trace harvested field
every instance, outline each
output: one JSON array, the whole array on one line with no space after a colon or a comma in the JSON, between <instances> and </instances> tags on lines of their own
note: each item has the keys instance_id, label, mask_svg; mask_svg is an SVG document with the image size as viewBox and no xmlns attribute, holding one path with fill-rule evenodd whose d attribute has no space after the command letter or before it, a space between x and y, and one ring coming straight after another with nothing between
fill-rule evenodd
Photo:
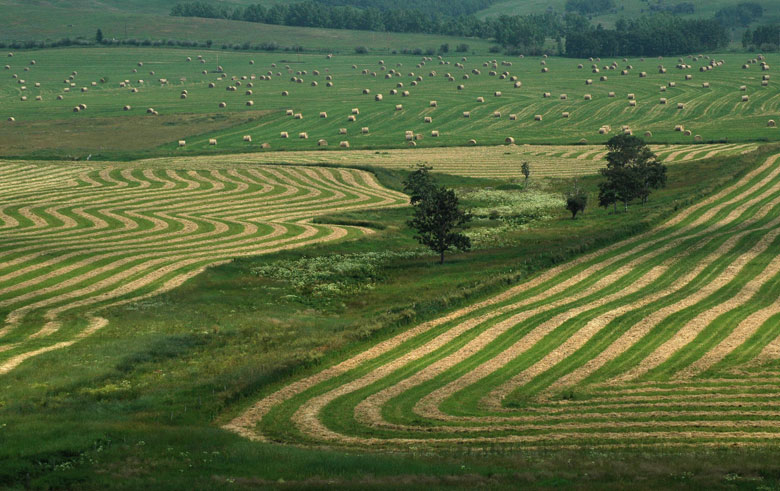
<instances>
[{"instance_id":1,"label":"harvested field","mask_svg":"<svg viewBox=\"0 0 780 491\"><path fill-rule=\"evenodd\" d=\"M3 163L0 167L0 228L4 232L0 241L0 310L4 319L0 332L0 374L6 373L35 355L62 348L96 332L107 322L98 315L102 308L134 301L177 286L207 267L242 256L256 255L323 242L355 237L370 232L365 228L309 223L315 216L341 211L406 205L406 196L382 188L371 173L356 170L200 164L180 160L152 165L118 164L93 165L81 163Z\"/></svg>"},{"instance_id":2,"label":"harvested field","mask_svg":"<svg viewBox=\"0 0 780 491\"><path fill-rule=\"evenodd\" d=\"M252 439L376 447L510 445L514 447L543 448L714 445L775 445L780 438L780 394L777 390L777 341L780 337L780 258L780 156L769 157L729 187L678 214L655 229L548 270L496 296L388 338L363 351L307 377L300 378L264 398L224 427Z\"/></svg>"},{"instance_id":3,"label":"harvested field","mask_svg":"<svg viewBox=\"0 0 780 491\"><path fill-rule=\"evenodd\" d=\"M363 150L339 153L311 151L269 152L232 155L230 161L245 163L323 164L371 166L395 169L407 169L417 162L432 166L435 171L470 177L522 178L521 166L524 161L532 163L534 175L538 177L569 177L594 174L605 165L606 149L602 146L574 146L519 145L510 147L503 146L485 147L437 148L406 150L387 150L379 152ZM661 160L668 164L699 159L747 153L757 148L757 144L738 144L684 145L655 145L651 147ZM211 161L213 157L192 157L189 161L205 163ZM163 158L150 160L146 162L167 161Z\"/></svg>"}]
</instances>

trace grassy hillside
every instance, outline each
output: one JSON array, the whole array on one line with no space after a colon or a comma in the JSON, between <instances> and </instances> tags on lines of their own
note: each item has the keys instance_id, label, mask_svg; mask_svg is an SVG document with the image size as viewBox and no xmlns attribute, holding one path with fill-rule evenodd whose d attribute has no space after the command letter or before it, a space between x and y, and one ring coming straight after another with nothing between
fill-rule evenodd
<instances>
[{"instance_id":1,"label":"grassy hillside","mask_svg":"<svg viewBox=\"0 0 780 491\"><path fill-rule=\"evenodd\" d=\"M0 9L3 13L4 25L0 35L0 40L9 41L39 40L84 37L92 40L98 27L102 30L106 38L165 40L169 39L201 41L212 40L216 45L249 42L253 45L268 42L275 42L282 47L300 46L307 50L323 52L353 52L356 46L366 46L371 52L388 53L393 49L437 48L443 43L457 44L465 41L476 51L486 53L491 43L485 41L443 36L290 27L226 20L172 17L164 13L140 13L130 8L85 8L81 2L74 2L65 6L32 5L11 0L0 0Z\"/></svg>"},{"instance_id":2,"label":"grassy hillside","mask_svg":"<svg viewBox=\"0 0 780 491\"><path fill-rule=\"evenodd\" d=\"M483 18L501 15L521 15L545 12L548 8L561 13L565 12L566 0L552 0L548 1L534 0L503 0L496 3L489 8L479 12L478 17ZM592 16L592 20L594 24L600 23L606 27L611 27L620 18L632 19L650 13L647 0L621 0L616 3L618 12ZM677 14L682 17L691 18L711 18L720 9L738 4L741 0L675 0L662 3L666 6L672 6L685 2L695 4L695 10L694 14ZM758 4L762 5L765 11L765 17L759 22L777 22L780 18L780 5L774 0L753 0ZM651 0L650 3L656 4L656 0Z\"/></svg>"},{"instance_id":3,"label":"grassy hillside","mask_svg":"<svg viewBox=\"0 0 780 491\"><path fill-rule=\"evenodd\" d=\"M328 142L328 149L338 151L339 141L348 141L353 149L407 148L406 130L417 136L415 147L464 146L473 138L480 145L500 145L510 136L517 143L573 144L583 140L591 145L604 142L626 125L639 136L650 130L652 143L670 143L723 142L773 141L780 139L780 128L767 126L770 119L780 121L780 98L774 78L762 86L763 71L755 64L744 70L745 55L714 56L726 63L708 72L697 70L709 60L685 58L694 68L684 70L674 69L675 59L663 61L669 71L659 74L657 59L619 61L618 67L634 66L627 76L603 67L613 60L602 60L599 74L590 73L590 62L567 59L511 58L512 66L497 65L496 72L507 71L523 85L515 89L512 79L488 75L493 68L482 66L486 58L470 55L462 68L455 67L461 57L448 56L449 65L439 65L435 59L418 68L420 56L382 56L385 65L380 65L378 55L307 55L142 48L72 48L17 53L4 61L11 67L0 72L0 93L5 100L0 127L0 152L9 156L84 156L122 157L260 151L260 143L269 143L272 150L318 150L320 138ZM121 143L100 137L112 128L131 128L134 124L148 132L126 131ZM88 109L74 113L73 107L85 103ZM353 109L360 110L354 121L348 121ZM160 132L153 138L145 137L157 127ZM160 114L156 117L146 114L151 107ZM183 148L176 147L179 139L188 140ZM680 124L691 134L674 130ZM603 126L611 127L604 135L598 132ZM541 73L541 60L550 72ZM215 71L220 64L226 77ZM399 75L384 78L394 69ZM330 75L334 87L326 87ZM301 120L286 113L301 114ZM455 81L445 78L450 71Z\"/></svg>"},{"instance_id":4,"label":"grassy hillside","mask_svg":"<svg viewBox=\"0 0 780 491\"><path fill-rule=\"evenodd\" d=\"M593 248L643 230L706 193L741 176L767 154L683 163L670 168L669 187L655 194L649 204L617 215L595 208L573 222L559 206L503 235L505 242L478 246L476 251L451 257L442 268L418 249L404 224L406 209L342 211L322 218L323 222L361 221L375 231L364 239L243 259L216 267L166 294L118 305L101 313L110 323L71 346L39 354L0 376L4 388L0 401L0 485L5 487L97 489L101 487L175 489L191 486L260 486L321 487L333 482L359 488L396 486L400 478L408 489L456 486L516 487L518 483L602 489L606 483L637 481L710 488L730 484L736 479L773 486L777 483L777 461L770 449L702 452L682 448L654 449L521 452L484 446L476 451L453 447L439 452L409 447L390 455L302 448L250 442L218 427L292 375L300 377L434 317L498 291L536 271ZM32 310L20 310L26 319L3 339L2 360L24 348L66 339L84 327L80 316L110 299L93 296L112 281L129 286L109 268L134 268L133 262L80 262L78 254L89 254L80 243L135 262L147 259L133 252L158 255L180 245L183 250L220 237L234 251L242 237L250 247L261 247L250 227L273 218L273 208L259 199L264 191L286 218L282 221L291 233L295 214L325 203L309 191L320 190L340 207L366 191L348 182L362 173L329 169L282 169L234 164L226 159L204 164L182 160L160 164L4 163L5 213L20 223L5 232L2 249L30 262L24 271L9 265L3 272L2 308L24 307L30 299L38 299ZM441 177L444 183L457 189L467 207L480 207L486 193L532 197L544 193L558 195L569 183L533 179L528 188L499 181ZM62 329L28 340L38 324L53 319L39 309L61 316ZM404 173L379 173L382 184L397 186ZM498 227L496 220L479 219L471 232ZM166 244L153 245L158 228L174 236ZM580 183L593 193L597 180L586 177ZM35 289L35 282L44 282L48 290ZM316 223L322 230L340 227ZM50 254L34 256L41 249L50 249ZM168 268L150 273L168 275ZM405 410L391 417L407 418Z\"/></svg>"}]
</instances>

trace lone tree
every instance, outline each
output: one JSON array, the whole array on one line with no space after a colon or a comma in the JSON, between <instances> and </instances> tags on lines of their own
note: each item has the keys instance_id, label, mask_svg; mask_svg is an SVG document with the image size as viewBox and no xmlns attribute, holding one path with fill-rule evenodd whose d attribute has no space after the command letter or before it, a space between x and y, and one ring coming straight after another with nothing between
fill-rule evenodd
<instances>
[{"instance_id":1,"label":"lone tree","mask_svg":"<svg viewBox=\"0 0 780 491\"><path fill-rule=\"evenodd\" d=\"M527 188L528 181L530 174L530 166L528 162L524 161L521 166L521 171L524 176L525 180L525 185Z\"/></svg>"},{"instance_id":2,"label":"lone tree","mask_svg":"<svg viewBox=\"0 0 780 491\"><path fill-rule=\"evenodd\" d=\"M404 180L404 191L410 195L410 203L414 209L414 217L406 223L417 232L415 238L419 243L428 247L439 254L440 264L444 263L445 252L454 248L463 251L469 250L471 246L469 237L459 232L463 226L471 220L471 216L460 209L458 199L454 191L438 184L430 173L430 167L421 165Z\"/></svg>"},{"instance_id":3,"label":"lone tree","mask_svg":"<svg viewBox=\"0 0 780 491\"><path fill-rule=\"evenodd\" d=\"M612 205L617 212L617 202L622 202L626 211L630 202L638 197L645 205L653 189L663 188L666 183L666 166L656 160L656 156L649 148L642 139L635 136L622 134L611 138L607 143L608 153L606 157L607 166L599 171L606 179L599 184L599 205L605 207Z\"/></svg>"},{"instance_id":4,"label":"lone tree","mask_svg":"<svg viewBox=\"0 0 780 491\"><path fill-rule=\"evenodd\" d=\"M566 209L572 213L572 219L576 219L576 215L581 212L584 213L588 200L588 195L586 191L580 187L577 181L575 180L571 189L566 192L564 196L566 203Z\"/></svg>"},{"instance_id":5,"label":"lone tree","mask_svg":"<svg viewBox=\"0 0 780 491\"><path fill-rule=\"evenodd\" d=\"M103 42L104 37L101 29L99 27L96 32L96 34L95 38L97 43L99 44Z\"/></svg>"}]
</instances>

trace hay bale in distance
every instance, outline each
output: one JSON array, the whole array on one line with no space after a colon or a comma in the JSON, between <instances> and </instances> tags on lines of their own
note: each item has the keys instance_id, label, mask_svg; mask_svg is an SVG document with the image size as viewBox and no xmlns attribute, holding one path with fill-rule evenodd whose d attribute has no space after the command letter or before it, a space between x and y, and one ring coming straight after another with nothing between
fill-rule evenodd
<instances>
[{"instance_id":1,"label":"hay bale in distance","mask_svg":"<svg viewBox=\"0 0 780 491\"><path fill-rule=\"evenodd\" d=\"M308 133L306 132L303 132L299 133L299 139L308 139Z\"/></svg>"},{"instance_id":2,"label":"hay bale in distance","mask_svg":"<svg viewBox=\"0 0 780 491\"><path fill-rule=\"evenodd\" d=\"M281 138L285 139L289 138L289 136L288 132L281 132L280 135Z\"/></svg>"},{"instance_id":3,"label":"hay bale in distance","mask_svg":"<svg viewBox=\"0 0 780 491\"><path fill-rule=\"evenodd\" d=\"M252 140L251 135L244 135L243 137L243 141L246 142L251 142Z\"/></svg>"},{"instance_id":4,"label":"hay bale in distance","mask_svg":"<svg viewBox=\"0 0 780 491\"><path fill-rule=\"evenodd\" d=\"M369 127L362 127L361 129L361 133L364 134L369 134Z\"/></svg>"},{"instance_id":5,"label":"hay bale in distance","mask_svg":"<svg viewBox=\"0 0 780 491\"><path fill-rule=\"evenodd\" d=\"M217 144L217 139L212 139L214 138L210 139L209 140L209 145L214 146L218 145Z\"/></svg>"},{"instance_id":6,"label":"hay bale in distance","mask_svg":"<svg viewBox=\"0 0 780 491\"><path fill-rule=\"evenodd\" d=\"M534 120L537 121L541 121L543 120L543 116L538 114L534 116Z\"/></svg>"},{"instance_id":7,"label":"hay bale in distance","mask_svg":"<svg viewBox=\"0 0 780 491\"><path fill-rule=\"evenodd\" d=\"M515 144L515 139L512 137L507 137L505 140L505 144L506 144L510 145Z\"/></svg>"},{"instance_id":8,"label":"hay bale in distance","mask_svg":"<svg viewBox=\"0 0 780 491\"><path fill-rule=\"evenodd\" d=\"M339 143L339 147L342 148L350 148L350 145L348 141L342 141Z\"/></svg>"}]
</instances>

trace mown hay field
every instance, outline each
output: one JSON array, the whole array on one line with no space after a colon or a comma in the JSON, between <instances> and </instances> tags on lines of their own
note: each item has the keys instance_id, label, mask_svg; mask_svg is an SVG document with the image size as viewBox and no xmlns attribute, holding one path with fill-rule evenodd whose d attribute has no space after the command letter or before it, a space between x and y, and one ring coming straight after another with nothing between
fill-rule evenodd
<instances>
[{"instance_id":1,"label":"mown hay field","mask_svg":"<svg viewBox=\"0 0 780 491\"><path fill-rule=\"evenodd\" d=\"M425 164L437 172L467 177L522 179L522 163L529 162L533 178L566 178L595 174L606 165L605 158L607 152L604 146L540 145L510 145L502 146L396 149L379 151L363 150L340 152L297 151L252 153L231 155L230 162L245 164L282 164L315 165L321 164L409 170L417 164ZM709 158L741 155L755 150L759 144L751 143L732 144L666 145L654 145L650 147L660 160L667 164L671 164ZM205 164L213 160L212 156L193 156L190 161ZM145 164L164 163L175 158L146 159Z\"/></svg>"},{"instance_id":2,"label":"mown hay field","mask_svg":"<svg viewBox=\"0 0 780 491\"><path fill-rule=\"evenodd\" d=\"M771 76L774 56L766 57L767 72L751 60L745 55L716 55L665 59L587 60L529 57L497 57L495 66L484 56L431 57L423 66L421 56L408 56L306 55L195 50L98 48L17 52L4 60L9 67L1 72L0 93L3 103L0 124L0 147L5 156L72 156L127 154L127 146L87 137L91 121L95 132L106 125L124 123L126 140L136 140L132 152L165 155L273 150L343 150L342 141L352 149L414 148L503 144L508 137L520 144L599 144L627 129L655 144L734 143L779 140L780 130L768 122L780 120L780 95ZM158 127L167 140L136 137L130 129L134 124ZM193 127L192 114L203 118ZM36 144L27 146L22 143L27 138Z\"/></svg>"},{"instance_id":3,"label":"mown hay field","mask_svg":"<svg viewBox=\"0 0 780 491\"><path fill-rule=\"evenodd\" d=\"M0 314L4 320L0 329L0 374L5 374L36 355L63 348L100 330L108 322L98 314L101 309L131 302L172 289L209 266L243 256L253 256L330 241L358 237L371 231L365 228L312 223L313 218L328 213L406 205L405 195L382 188L371 173L357 170L300 167L200 165L180 161L171 165L95 164L4 162L0 166L0 259Z\"/></svg>"},{"instance_id":4,"label":"mown hay field","mask_svg":"<svg viewBox=\"0 0 780 491\"><path fill-rule=\"evenodd\" d=\"M780 364L780 256L780 153L766 159L732 185L681 212L655 229L552 268L492 298L391 336L358 353L268 392L255 404L225 427L254 440L378 448L469 447L559 448L720 446L734 444L775 445L780 435L777 386Z\"/></svg>"}]
</instances>

